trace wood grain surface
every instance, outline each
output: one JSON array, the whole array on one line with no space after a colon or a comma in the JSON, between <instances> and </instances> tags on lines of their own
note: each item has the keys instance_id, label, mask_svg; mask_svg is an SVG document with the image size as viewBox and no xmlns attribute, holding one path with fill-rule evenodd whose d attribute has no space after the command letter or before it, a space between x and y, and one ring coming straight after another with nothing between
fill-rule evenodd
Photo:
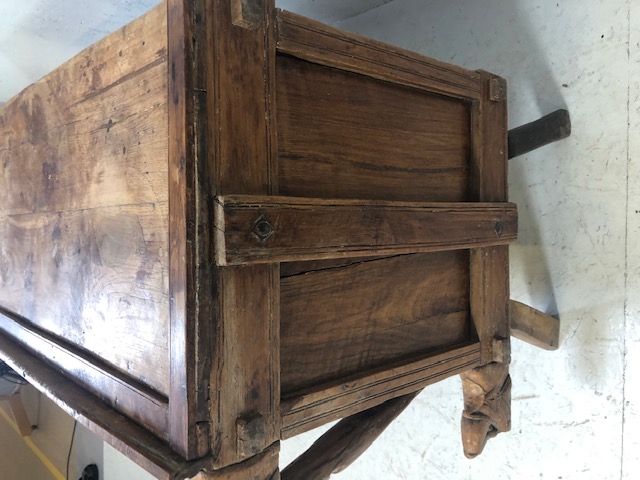
<instances>
[{"instance_id":1,"label":"wood grain surface","mask_svg":"<svg viewBox=\"0 0 640 480\"><path fill-rule=\"evenodd\" d=\"M9 101L0 112L0 234L2 238L0 261L0 304L19 313L42 328L96 354L127 375L166 395L168 386L167 179L166 175L167 117L166 14L160 6L139 19L92 46Z\"/></svg>"},{"instance_id":2,"label":"wood grain surface","mask_svg":"<svg viewBox=\"0 0 640 480\"><path fill-rule=\"evenodd\" d=\"M427 354L388 363L365 374L357 374L329 384L317 385L282 399L282 438L288 438L335 420L364 411L388 400L414 392L446 378L477 367L480 363L480 345L476 339L442 350L432 351Z\"/></svg>"},{"instance_id":3,"label":"wood grain surface","mask_svg":"<svg viewBox=\"0 0 640 480\"><path fill-rule=\"evenodd\" d=\"M277 46L279 52L312 62L362 74L399 85L408 86L463 99L476 100L480 99L482 94L478 73L449 64L400 48L338 29L287 11L277 10L278 31Z\"/></svg>"},{"instance_id":4,"label":"wood grain surface","mask_svg":"<svg viewBox=\"0 0 640 480\"><path fill-rule=\"evenodd\" d=\"M436 95L384 82L365 76L314 64L285 56L277 56L277 98L279 194L309 197L416 201L468 201L470 156L470 106L468 102Z\"/></svg>"},{"instance_id":5,"label":"wood grain surface","mask_svg":"<svg viewBox=\"0 0 640 480\"><path fill-rule=\"evenodd\" d=\"M468 268L468 251L405 255L370 261L364 260L345 267L315 271L283 278L281 288L281 382L283 395L369 370L408 357L469 339Z\"/></svg>"},{"instance_id":6,"label":"wood grain surface","mask_svg":"<svg viewBox=\"0 0 640 480\"><path fill-rule=\"evenodd\" d=\"M216 263L222 265L326 259L341 257L361 257L474 248L508 243L517 237L517 210L515 204L501 203L432 203L310 199L298 197L256 196L221 196L216 198L215 214L216 232Z\"/></svg>"},{"instance_id":7,"label":"wood grain surface","mask_svg":"<svg viewBox=\"0 0 640 480\"><path fill-rule=\"evenodd\" d=\"M216 294L213 321L212 371L210 388L212 454L216 468L222 468L245 460L274 444L280 438L279 275L279 265L275 263L252 266L215 268L211 271L214 290ZM274 117L275 46L273 20L274 0L256 2L255 22L250 29L232 22L231 1L218 1L204 13L208 36L207 104L208 114L208 167L213 195L236 194L264 195L277 193L277 157L275 153L276 135ZM215 247L213 240L208 247L212 255Z\"/></svg>"}]
</instances>

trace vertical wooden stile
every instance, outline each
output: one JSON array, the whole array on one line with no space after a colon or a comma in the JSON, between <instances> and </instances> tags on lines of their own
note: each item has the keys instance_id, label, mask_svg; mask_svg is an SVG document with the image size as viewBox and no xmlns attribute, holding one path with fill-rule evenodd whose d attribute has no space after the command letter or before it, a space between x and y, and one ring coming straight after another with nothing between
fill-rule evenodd
<instances>
[{"instance_id":1,"label":"vertical wooden stile","mask_svg":"<svg viewBox=\"0 0 640 480\"><path fill-rule=\"evenodd\" d=\"M187 459L202 458L209 450L208 385L210 370L211 328L211 277L208 245L210 241L208 206L210 183L206 157L207 147L206 126L207 122L205 70L203 66L206 52L204 8L210 7L205 0L168 0L167 9L168 22L169 126L168 168L169 172L169 240L170 245L169 272L170 305L170 393L169 437L172 448Z\"/></svg>"},{"instance_id":2,"label":"vertical wooden stile","mask_svg":"<svg viewBox=\"0 0 640 480\"><path fill-rule=\"evenodd\" d=\"M472 111L472 131L471 200L479 202L504 202L508 201L507 178L507 132L506 85L503 79L485 72L480 72L483 80L483 100L474 104ZM509 330L508 326L509 306L508 245L471 249L471 316L481 343L481 364L488 364L509 351ZM497 353L496 349L504 349Z\"/></svg>"},{"instance_id":3,"label":"vertical wooden stile","mask_svg":"<svg viewBox=\"0 0 640 480\"><path fill-rule=\"evenodd\" d=\"M222 468L242 461L264 450L280 439L279 330L279 264L215 268L213 276L217 305L214 323L214 342L211 384L212 453L215 468ZM211 0L206 10L209 44L207 83L209 119L209 166L214 175L213 195L236 194L277 194L274 124L271 120L274 85L275 47L273 28L274 0L256 0L247 21L238 21L237 0ZM277 470L277 459L273 469Z\"/></svg>"}]
</instances>

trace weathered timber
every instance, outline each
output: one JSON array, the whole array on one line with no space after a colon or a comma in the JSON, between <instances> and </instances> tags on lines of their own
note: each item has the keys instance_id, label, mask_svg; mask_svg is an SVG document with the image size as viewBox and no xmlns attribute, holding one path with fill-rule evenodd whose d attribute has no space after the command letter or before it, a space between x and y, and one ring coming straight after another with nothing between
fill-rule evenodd
<instances>
[{"instance_id":1,"label":"weathered timber","mask_svg":"<svg viewBox=\"0 0 640 480\"><path fill-rule=\"evenodd\" d=\"M563 109L559 109L537 120L508 131L508 158L510 159L525 154L549 144L569 137L571 133L571 125L569 112Z\"/></svg>"},{"instance_id":2,"label":"weathered timber","mask_svg":"<svg viewBox=\"0 0 640 480\"><path fill-rule=\"evenodd\" d=\"M297 197L217 196L214 214L216 227L216 260L218 265L261 263L278 261L282 262L350 257L373 256L474 248L508 243L517 237L517 210L514 204L484 203L417 203L310 199Z\"/></svg>"},{"instance_id":3,"label":"weathered timber","mask_svg":"<svg viewBox=\"0 0 640 480\"><path fill-rule=\"evenodd\" d=\"M357 413L377 405L387 400L410 393L449 377L476 367L480 364L480 350L478 342L469 342L451 348L412 358L405 358L400 361L390 362L384 367L372 371L365 375L357 374L329 384L316 386L291 394L282 400L282 437L288 438L334 420Z\"/></svg>"},{"instance_id":4,"label":"weathered timber","mask_svg":"<svg viewBox=\"0 0 640 480\"><path fill-rule=\"evenodd\" d=\"M465 404L462 425L462 439L465 455L471 457L480 453L487 439L495 433L508 430L505 425L510 424L510 394L502 391L510 361L509 301L509 275L508 246L496 246L470 250L470 295L471 317L481 344L481 366L461 374ZM499 77L482 72L484 101L474 105L473 116L474 128L472 174L472 193L475 200L499 202L507 200L507 135L506 82ZM478 421L474 414L481 416L491 412L490 419ZM486 398L490 399L485 410L483 406ZM476 385L482 386L482 392L478 393ZM496 402L488 392L495 394Z\"/></svg>"},{"instance_id":5,"label":"weathered timber","mask_svg":"<svg viewBox=\"0 0 640 480\"><path fill-rule=\"evenodd\" d=\"M510 335L526 335L549 347L557 342L557 326L546 315L509 302L508 242L516 238L518 215L507 194L506 81L487 72L472 72L276 10L273 0L170 0L91 47L18 95L0 110L0 354L76 418L159 478L277 480L279 440L344 417L349 417L293 465L284 476L329 475L359 455L416 391L450 376L462 373L465 404L462 427L466 454L475 456L493 433L508 429Z\"/></svg>"},{"instance_id":6,"label":"weathered timber","mask_svg":"<svg viewBox=\"0 0 640 480\"><path fill-rule=\"evenodd\" d=\"M424 91L467 100L477 100L481 98L482 90L478 72L467 70L380 42L334 28L286 11L277 10L277 46L278 52L302 59L319 65L326 65L340 70L357 73L397 85L407 86Z\"/></svg>"},{"instance_id":7,"label":"weathered timber","mask_svg":"<svg viewBox=\"0 0 640 480\"><path fill-rule=\"evenodd\" d=\"M360 413L353 415L342 420L319 438L313 445L283 470L280 477L284 480L295 480L303 478L307 480L328 480L332 474L341 472L363 454L399 414L407 407L420 391L412 393L387 401L377 406Z\"/></svg>"},{"instance_id":8,"label":"weathered timber","mask_svg":"<svg viewBox=\"0 0 640 480\"><path fill-rule=\"evenodd\" d=\"M190 480L280 480L280 475L278 466L279 454L279 442L278 442L263 450L263 451L242 462L230 466L220 470L213 470L209 468L198 473Z\"/></svg>"},{"instance_id":9,"label":"weathered timber","mask_svg":"<svg viewBox=\"0 0 640 480\"><path fill-rule=\"evenodd\" d=\"M188 459L201 457L210 451L210 400L209 385L211 366L213 298L209 295L213 281L209 267L211 260L209 247L211 240L206 201L211 187L207 150L209 142L207 131L209 123L206 92L208 41L203 20L204 12L210 10L216 2L211 0L168 0L166 7L168 26L168 135L170 140L166 154L169 198L169 255L168 278L170 298L170 400L169 435L172 448Z\"/></svg>"},{"instance_id":10,"label":"weathered timber","mask_svg":"<svg viewBox=\"0 0 640 480\"><path fill-rule=\"evenodd\" d=\"M559 331L560 323L559 319L538 310L534 308L517 301L510 300L510 317L511 335L521 340L543 349L548 350L556 350L559 345Z\"/></svg>"},{"instance_id":11,"label":"weathered timber","mask_svg":"<svg viewBox=\"0 0 640 480\"><path fill-rule=\"evenodd\" d=\"M469 302L468 251L454 251L429 254L404 255L370 261L366 259L343 268L325 269L283 278L281 284L281 389L285 395L304 389L394 363L400 360L472 339L469 317Z\"/></svg>"},{"instance_id":12,"label":"weathered timber","mask_svg":"<svg viewBox=\"0 0 640 480\"><path fill-rule=\"evenodd\" d=\"M169 295L165 277L168 264L167 175L167 28L166 5L161 5L87 49L10 100L0 109L0 305L31 321L34 326L73 345L74 349L90 352L118 372L116 376L129 377L162 397L169 392ZM166 438L166 417L142 396L134 402L124 401L119 408L158 435ZM104 398L113 403L128 396L128 386L100 380L91 386ZM79 379L95 372L89 364L68 371L69 375ZM0 328L25 331L3 315ZM37 353L50 355L48 343L38 343L45 349Z\"/></svg>"},{"instance_id":13,"label":"weathered timber","mask_svg":"<svg viewBox=\"0 0 640 480\"><path fill-rule=\"evenodd\" d=\"M215 468L221 468L245 460L280 439L280 384L279 329L280 298L279 263L267 264L213 269L211 273L216 294L212 374L210 387L211 409L211 436ZM229 25L233 10L239 2L215 1L215 8L206 9L204 19L208 27L207 43L210 48L207 73L207 108L209 112L208 139L211 191L214 195L237 194L267 195L277 193L277 157L275 153L276 127L273 116L275 69L275 46L273 24L274 0L265 0L252 4L249 24ZM207 247L212 254L217 247L213 238ZM250 3L242 1L243 9Z\"/></svg>"},{"instance_id":14,"label":"weathered timber","mask_svg":"<svg viewBox=\"0 0 640 480\"><path fill-rule=\"evenodd\" d=\"M168 444L93 395L87 395L86 390L71 380L57 368L52 367L5 334L0 332L0 358L40 391L80 423L89 429L161 480L180 480L195 474L205 466L207 462L188 462L169 448Z\"/></svg>"}]
</instances>

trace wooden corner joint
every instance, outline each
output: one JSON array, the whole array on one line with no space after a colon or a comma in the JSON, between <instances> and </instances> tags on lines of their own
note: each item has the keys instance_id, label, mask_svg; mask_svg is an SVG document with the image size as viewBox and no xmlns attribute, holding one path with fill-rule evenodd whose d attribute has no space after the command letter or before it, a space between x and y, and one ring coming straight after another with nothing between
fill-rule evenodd
<instances>
[{"instance_id":1,"label":"wooden corner joint","mask_svg":"<svg viewBox=\"0 0 640 480\"><path fill-rule=\"evenodd\" d=\"M503 363L508 365L510 362L510 342L508 338L493 338L491 342L491 357L493 362L499 363Z\"/></svg>"},{"instance_id":2,"label":"wooden corner joint","mask_svg":"<svg viewBox=\"0 0 640 480\"><path fill-rule=\"evenodd\" d=\"M265 445L266 439L266 420L262 415L256 412L252 412L237 418L236 423L237 451L239 458L248 458L259 453L265 449L267 445Z\"/></svg>"},{"instance_id":3,"label":"wooden corner joint","mask_svg":"<svg viewBox=\"0 0 640 480\"><path fill-rule=\"evenodd\" d=\"M490 80L489 87L489 96L491 101L496 102L501 102L506 101L507 97L507 83L505 79L501 77L496 76L492 76Z\"/></svg>"},{"instance_id":4,"label":"wooden corner joint","mask_svg":"<svg viewBox=\"0 0 640 480\"><path fill-rule=\"evenodd\" d=\"M229 0L231 4L232 21L233 25L249 30L257 30L263 24L263 12L264 0Z\"/></svg>"}]
</instances>

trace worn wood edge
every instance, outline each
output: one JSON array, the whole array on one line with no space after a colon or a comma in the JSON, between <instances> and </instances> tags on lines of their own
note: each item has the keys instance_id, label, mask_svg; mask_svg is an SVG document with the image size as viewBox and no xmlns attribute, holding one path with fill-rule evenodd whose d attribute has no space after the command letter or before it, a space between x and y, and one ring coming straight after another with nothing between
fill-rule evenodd
<instances>
[{"instance_id":1,"label":"worn wood edge","mask_svg":"<svg viewBox=\"0 0 640 480\"><path fill-rule=\"evenodd\" d=\"M276 9L277 35L277 49L280 54L285 54L315 63L357 73L388 82L466 100L478 100L481 95L477 73L460 67L435 60L410 51L341 30L284 10ZM302 32L314 38L306 42L301 42L295 38ZM456 74L457 84L443 77L444 71ZM361 48L368 52L368 56L356 53L354 47ZM338 42L340 46L331 48L326 41ZM382 56L383 60L375 60L376 56Z\"/></svg>"},{"instance_id":2,"label":"worn wood edge","mask_svg":"<svg viewBox=\"0 0 640 480\"><path fill-rule=\"evenodd\" d=\"M168 399L162 394L136 379L123 373L89 352L76 346L65 340L45 331L14 312L0 306L0 330L22 344L37 355L42 356L49 363L65 370L79 383L94 394L135 420L143 422L159 437L166 438L167 433ZM109 391L114 387L118 387L116 397ZM99 383L105 385L102 389L97 386ZM2 325L2 318L9 322ZM93 380L87 381L87 376ZM142 402L145 408L140 408Z\"/></svg>"},{"instance_id":3,"label":"worn wood edge","mask_svg":"<svg viewBox=\"0 0 640 480\"><path fill-rule=\"evenodd\" d=\"M207 460L188 462L177 454L161 439L118 412L98 398L88 392L54 368L30 353L20 344L4 333L0 331L0 358L58 406L84 426L98 435L105 441L153 475L162 480L176 480L191 476L208 466Z\"/></svg>"},{"instance_id":4,"label":"worn wood edge","mask_svg":"<svg viewBox=\"0 0 640 480\"><path fill-rule=\"evenodd\" d=\"M208 208L209 177L207 157L206 56L206 16L203 11L210 5L209 0L167 0L168 66L168 114L169 226L170 365L169 418L169 435L172 448L189 460L204 456L210 449L208 382L209 378L211 341L210 303L209 296L211 277L208 245L209 241Z\"/></svg>"},{"instance_id":5,"label":"worn wood edge","mask_svg":"<svg viewBox=\"0 0 640 480\"><path fill-rule=\"evenodd\" d=\"M216 202L223 208L269 209L292 208L306 209L320 207L348 208L357 207L382 207L380 208L415 210L431 209L435 211L453 211L470 209L474 210L509 211L517 209L517 205L510 202L412 202L380 200L336 199L266 195L221 195L216 197Z\"/></svg>"},{"instance_id":6,"label":"worn wood edge","mask_svg":"<svg viewBox=\"0 0 640 480\"><path fill-rule=\"evenodd\" d=\"M571 134L571 124L569 112L564 109L559 109L534 121L509 130L508 135L508 157L511 159L525 154L549 144L569 137Z\"/></svg>"},{"instance_id":7,"label":"worn wood edge","mask_svg":"<svg viewBox=\"0 0 640 480\"><path fill-rule=\"evenodd\" d=\"M224 205L219 196L214 199L213 210L214 240L214 254L216 265L221 266L228 265L226 251L227 253L227 248L225 238L225 216Z\"/></svg>"},{"instance_id":8,"label":"worn wood edge","mask_svg":"<svg viewBox=\"0 0 640 480\"><path fill-rule=\"evenodd\" d=\"M483 94L481 100L472 104L472 147L470 195L472 200L482 202L508 202L507 115L507 84L503 78L485 71L477 71L482 78ZM508 311L509 289L508 246L490 246L471 250L470 269L471 280L470 285L471 316L474 327L481 342L481 364L497 361L509 363L510 355ZM503 289L499 301L500 305L496 305L496 297L499 287Z\"/></svg>"},{"instance_id":9,"label":"worn wood edge","mask_svg":"<svg viewBox=\"0 0 640 480\"><path fill-rule=\"evenodd\" d=\"M237 26L250 30L254 30L260 27L262 18L261 0L230 0L231 4L232 23Z\"/></svg>"},{"instance_id":10,"label":"worn wood edge","mask_svg":"<svg viewBox=\"0 0 640 480\"><path fill-rule=\"evenodd\" d=\"M475 202L437 203L349 200L336 200L273 196L235 196L217 196L214 215L217 243L215 247L218 265L232 265L373 256L455 250L507 244L517 238L517 206L510 203L479 203ZM457 238L438 239L398 238L397 242L389 244L380 243L363 245L357 242L350 244L344 238L350 236L344 231L350 228L361 229L361 220L380 217L391 221L394 215L403 215L407 213L441 216L452 221L457 217L471 225L477 226L482 222L487 223L485 231L468 233ZM270 221L269 212L279 216L275 233L278 236L278 228L295 228L294 221L286 221L286 212L305 211L316 221L307 228L307 236L300 235L289 244L273 246L268 237L262 242L250 234L248 224L243 243L226 240L225 224L233 225L238 213L256 211L256 222L264 217L265 222ZM331 242L331 234L336 227L332 224L323 226L322 219L333 213L337 215L351 215L353 219L341 222L340 237ZM317 235L309 233L312 229ZM474 218L467 218L472 213Z\"/></svg>"},{"instance_id":11,"label":"worn wood edge","mask_svg":"<svg viewBox=\"0 0 640 480\"><path fill-rule=\"evenodd\" d=\"M258 454L242 462L230 466L220 470L215 470L207 469L200 472L190 480L238 480L242 479L253 480L279 480L278 464L280 447L280 442L277 441Z\"/></svg>"},{"instance_id":12,"label":"worn wood edge","mask_svg":"<svg viewBox=\"0 0 640 480\"><path fill-rule=\"evenodd\" d=\"M343 419L314 442L312 446L287 466L281 473L281 479L286 480L295 480L303 478L307 480L328 480L332 473L339 473L350 465L368 449L383 432L405 409L422 390L417 391L387 401L377 406Z\"/></svg>"},{"instance_id":13,"label":"worn wood edge","mask_svg":"<svg viewBox=\"0 0 640 480\"><path fill-rule=\"evenodd\" d=\"M112 32L108 35L87 46L67 60L61 63L58 67L53 70L48 72L36 80L25 87L6 101L4 102L0 101L0 111L8 107L14 102L19 100L21 96L31 89L34 84L42 83L46 84L50 82L51 75L54 75L56 70L74 59L83 57L90 57L91 50L111 36L126 36L128 27L130 29L130 23L138 22L142 18L150 14L165 8L162 4L168 0L161 0L160 3L148 9L148 11L125 25ZM114 83L103 88L83 100L94 97L115 86L123 84L123 80L119 80ZM159 57L150 65L154 65L161 61ZM148 64L142 68L151 68ZM127 75L126 79L132 78Z\"/></svg>"},{"instance_id":14,"label":"worn wood edge","mask_svg":"<svg viewBox=\"0 0 640 480\"><path fill-rule=\"evenodd\" d=\"M373 407L387 400L407 394L451 376L476 367L480 364L480 344L475 341L444 351L432 352L428 357L415 360L409 363L406 361L362 377L352 377L328 386L322 386L311 391L299 392L283 398L281 402L282 422L282 439L289 438L329 422Z\"/></svg>"},{"instance_id":15,"label":"worn wood edge","mask_svg":"<svg viewBox=\"0 0 640 480\"><path fill-rule=\"evenodd\" d=\"M510 315L511 335L525 342L537 347L547 350L557 350L559 346L559 340L560 320L539 310L514 300L510 300Z\"/></svg>"}]
</instances>

